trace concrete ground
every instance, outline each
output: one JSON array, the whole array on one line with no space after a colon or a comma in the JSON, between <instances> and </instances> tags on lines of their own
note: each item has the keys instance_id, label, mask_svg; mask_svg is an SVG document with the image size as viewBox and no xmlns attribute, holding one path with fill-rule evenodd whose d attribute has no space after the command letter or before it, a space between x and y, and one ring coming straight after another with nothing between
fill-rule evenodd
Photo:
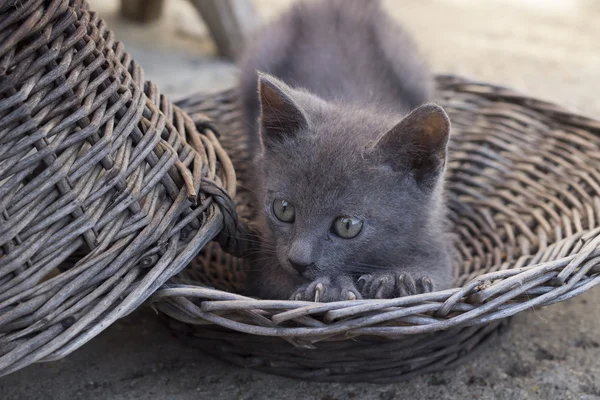
<instances>
[{"instance_id":1,"label":"concrete ground","mask_svg":"<svg viewBox=\"0 0 600 400\"><path fill-rule=\"evenodd\" d=\"M591 399L600 398L600 288L573 299L544 309L522 313L515 318L508 333L464 365L452 371L425 376L403 383L386 385L310 383L267 375L230 366L184 347L171 337L152 312L145 308L116 323L94 340L64 360L48 364L36 364L0 380L0 398L4 400L51 399L281 399L459 399ZM539 97L557 102L590 115L600 117L600 40L600 3L596 0L391 0L386 2L390 9L417 37L436 71L457 73L513 87ZM148 78L158 83L163 91L176 98L201 90L216 90L232 85L236 70L231 64L213 58L214 50L192 8L182 0L169 0L166 14L159 23L143 27L126 24L117 18L114 0L92 0L91 4L109 24L144 68ZM257 0L260 16L274 16L289 0Z\"/></svg>"}]
</instances>

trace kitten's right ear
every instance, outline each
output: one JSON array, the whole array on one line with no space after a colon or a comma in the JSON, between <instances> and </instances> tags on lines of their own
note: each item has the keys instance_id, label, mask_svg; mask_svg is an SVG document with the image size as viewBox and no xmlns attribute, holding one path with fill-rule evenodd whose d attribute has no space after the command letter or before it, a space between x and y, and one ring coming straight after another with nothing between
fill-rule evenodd
<instances>
[{"instance_id":1,"label":"kitten's right ear","mask_svg":"<svg viewBox=\"0 0 600 400\"><path fill-rule=\"evenodd\" d=\"M292 89L284 83L272 76L258 72L258 89L261 109L260 118L261 135L263 143L266 147L273 143L281 142L285 137L289 137L295 135L300 130L308 127L308 122L304 113L291 96Z\"/></svg>"}]
</instances>

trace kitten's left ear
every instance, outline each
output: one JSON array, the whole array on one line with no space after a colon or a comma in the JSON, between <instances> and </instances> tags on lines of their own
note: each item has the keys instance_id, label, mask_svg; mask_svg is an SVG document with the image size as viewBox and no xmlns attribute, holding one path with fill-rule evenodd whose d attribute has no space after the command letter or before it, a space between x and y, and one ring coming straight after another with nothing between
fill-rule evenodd
<instances>
[{"instance_id":1,"label":"kitten's left ear","mask_svg":"<svg viewBox=\"0 0 600 400\"><path fill-rule=\"evenodd\" d=\"M397 171L412 171L418 183L426 185L434 184L445 165L447 146L450 134L450 120L445 112L440 106L431 103L420 106L413 111L389 131L383 135L376 145L377 152L383 156L383 161Z\"/></svg>"}]
</instances>

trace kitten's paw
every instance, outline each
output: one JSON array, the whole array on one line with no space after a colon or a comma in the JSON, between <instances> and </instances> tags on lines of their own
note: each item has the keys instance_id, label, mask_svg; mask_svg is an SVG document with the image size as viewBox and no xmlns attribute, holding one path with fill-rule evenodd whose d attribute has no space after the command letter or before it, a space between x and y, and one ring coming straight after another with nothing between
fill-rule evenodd
<instances>
[{"instance_id":1,"label":"kitten's paw","mask_svg":"<svg viewBox=\"0 0 600 400\"><path fill-rule=\"evenodd\" d=\"M338 293L335 299L329 301L336 301L353 300L362 299L362 295L356 286L353 279L347 276L341 276L343 277L338 277L337 282Z\"/></svg>"},{"instance_id":2,"label":"kitten's paw","mask_svg":"<svg viewBox=\"0 0 600 400\"><path fill-rule=\"evenodd\" d=\"M331 282L330 278L325 277L319 278L307 284L302 285L294 292L290 298L292 300L313 301L317 302L322 301L327 292L331 291Z\"/></svg>"},{"instance_id":3,"label":"kitten's paw","mask_svg":"<svg viewBox=\"0 0 600 400\"><path fill-rule=\"evenodd\" d=\"M427 277L423 277L416 279L404 272L387 272L385 273L361 275L357 282L359 290L364 298L379 299L383 299L401 297L424 293L428 293L433 291L433 283L431 279Z\"/></svg>"},{"instance_id":4,"label":"kitten's paw","mask_svg":"<svg viewBox=\"0 0 600 400\"><path fill-rule=\"evenodd\" d=\"M343 277L336 279L332 279L328 277L322 277L299 287L290 298L292 300L298 300L320 302L327 302L362 299L362 297L359 291L354 284L351 278L347 277Z\"/></svg>"}]
</instances>

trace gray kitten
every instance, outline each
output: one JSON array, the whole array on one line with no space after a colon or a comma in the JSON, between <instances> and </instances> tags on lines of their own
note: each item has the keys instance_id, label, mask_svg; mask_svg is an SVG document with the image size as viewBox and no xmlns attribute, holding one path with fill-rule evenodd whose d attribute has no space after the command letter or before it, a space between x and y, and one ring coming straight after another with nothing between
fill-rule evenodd
<instances>
[{"instance_id":1,"label":"gray kitten","mask_svg":"<svg viewBox=\"0 0 600 400\"><path fill-rule=\"evenodd\" d=\"M450 126L449 118L438 105L428 104L432 83L427 67L409 36L382 11L378 1L358 0L328 0L320 2L298 3L288 12L267 26L247 48L241 63L241 97L249 134L253 135L257 170L253 189L260 208L258 223L261 233L261 248L249 280L251 293L264 298L328 301L362 298L389 298L449 288L453 279L449 244L444 231L443 179Z\"/></svg>"}]
</instances>

